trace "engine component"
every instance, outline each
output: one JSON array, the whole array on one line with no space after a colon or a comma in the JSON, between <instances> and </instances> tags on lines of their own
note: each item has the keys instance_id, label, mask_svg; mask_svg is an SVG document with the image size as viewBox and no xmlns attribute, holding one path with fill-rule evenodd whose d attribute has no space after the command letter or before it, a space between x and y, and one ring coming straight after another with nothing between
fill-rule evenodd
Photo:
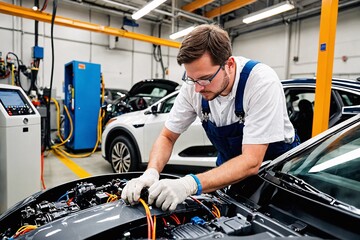
<instances>
[{"instance_id":1,"label":"engine component","mask_svg":"<svg viewBox=\"0 0 360 240\"><path fill-rule=\"evenodd\" d=\"M132 206L120 199L121 193L128 180L138 176L134 173L128 174L116 174L99 176L67 183L34 195L17 204L14 208L9 210L0 216L0 239L4 240L11 239L115 239L142 239L149 238L149 231L158 239L198 239L221 238L232 239L240 236L254 237L251 239L263 239L263 237L280 236L301 236L286 226L282 226L268 217L243 206L219 192L190 197L177 206L176 210L172 212L164 212L154 206L149 206L140 204ZM141 192L141 198L147 198L147 188ZM154 223L149 223L150 217ZM272 225L271 229L265 225Z\"/></svg>"}]
</instances>

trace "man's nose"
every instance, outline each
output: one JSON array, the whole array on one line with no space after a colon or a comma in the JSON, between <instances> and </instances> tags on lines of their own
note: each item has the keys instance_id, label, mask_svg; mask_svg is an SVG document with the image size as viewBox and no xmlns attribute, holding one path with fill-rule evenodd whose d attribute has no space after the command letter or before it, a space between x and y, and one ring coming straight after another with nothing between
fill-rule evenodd
<instances>
[{"instance_id":1,"label":"man's nose","mask_svg":"<svg viewBox=\"0 0 360 240\"><path fill-rule=\"evenodd\" d=\"M197 93L204 89L205 87L200 85L196 83L195 84L195 92L197 92Z\"/></svg>"}]
</instances>

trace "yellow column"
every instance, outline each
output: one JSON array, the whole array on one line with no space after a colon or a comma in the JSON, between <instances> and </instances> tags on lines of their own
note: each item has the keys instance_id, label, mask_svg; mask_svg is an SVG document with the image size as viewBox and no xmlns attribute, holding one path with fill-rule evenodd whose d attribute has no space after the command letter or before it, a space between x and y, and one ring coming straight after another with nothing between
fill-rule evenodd
<instances>
[{"instance_id":1,"label":"yellow column","mask_svg":"<svg viewBox=\"0 0 360 240\"><path fill-rule=\"evenodd\" d=\"M331 88L333 66L335 38L336 34L336 27L338 11L338 0L322 0L321 14L320 21L319 42L318 61L316 79L315 101L314 112L313 126L312 137L328 129L329 115L330 110Z\"/></svg>"}]
</instances>

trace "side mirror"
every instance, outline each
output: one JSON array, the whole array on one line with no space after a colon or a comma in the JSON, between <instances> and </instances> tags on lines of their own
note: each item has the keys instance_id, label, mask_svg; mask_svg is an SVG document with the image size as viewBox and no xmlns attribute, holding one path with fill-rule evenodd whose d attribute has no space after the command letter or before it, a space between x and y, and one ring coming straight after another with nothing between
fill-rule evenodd
<instances>
[{"instance_id":1,"label":"side mirror","mask_svg":"<svg viewBox=\"0 0 360 240\"><path fill-rule=\"evenodd\" d=\"M360 105L355 105L353 106L346 106L342 107L342 114L345 115L355 115L359 113L360 113Z\"/></svg>"},{"instance_id":2,"label":"side mirror","mask_svg":"<svg viewBox=\"0 0 360 240\"><path fill-rule=\"evenodd\" d=\"M157 114L158 113L157 108L158 106L157 105L153 105L149 111L145 111L144 113L145 115L152 114Z\"/></svg>"}]
</instances>

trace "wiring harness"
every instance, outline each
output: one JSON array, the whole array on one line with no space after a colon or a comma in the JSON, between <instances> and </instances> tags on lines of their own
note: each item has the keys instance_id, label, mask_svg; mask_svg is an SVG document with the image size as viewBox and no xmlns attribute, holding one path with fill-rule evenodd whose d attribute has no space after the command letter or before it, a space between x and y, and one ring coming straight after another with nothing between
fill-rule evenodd
<instances>
[{"instance_id":1,"label":"wiring harness","mask_svg":"<svg viewBox=\"0 0 360 240\"><path fill-rule=\"evenodd\" d=\"M73 183L68 183L48 190L33 199L20 207L5 214L7 216L0 219L0 239L17 239L22 237L31 238L50 227L61 223L66 216L67 224L76 224L71 221L72 216L80 216L74 218L81 219L80 214L88 214L84 219L93 218L101 214L110 214L102 218L107 219L118 218L118 222L112 227L102 232L102 236L113 236L115 229L118 239L145 239L178 238L185 238L189 236L211 236L238 231L226 226L225 222L230 220L234 226L241 225L248 227L246 221L236 216L229 218L224 216L229 210L228 203L213 195L205 194L188 198L173 212L164 212L157 208L147 204L148 191L142 191L138 205L131 206L121 199L121 192L127 183L128 179L112 178L110 181L108 176L102 176L103 180L91 181L90 177L88 181L77 181ZM94 217L89 213L94 212Z\"/></svg>"}]
</instances>

